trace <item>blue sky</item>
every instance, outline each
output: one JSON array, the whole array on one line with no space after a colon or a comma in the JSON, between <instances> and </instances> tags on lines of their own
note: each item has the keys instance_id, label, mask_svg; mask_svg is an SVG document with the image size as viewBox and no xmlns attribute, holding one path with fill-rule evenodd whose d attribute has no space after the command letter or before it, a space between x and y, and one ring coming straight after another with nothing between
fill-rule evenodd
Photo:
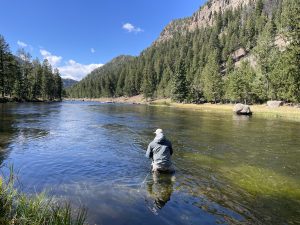
<instances>
[{"instance_id":1,"label":"blue sky","mask_svg":"<svg viewBox=\"0 0 300 225\"><path fill-rule=\"evenodd\" d=\"M157 38L162 30L171 20L192 15L206 0L118 0L46 0L28 0L24 1L10 0L0 0L1 9L0 18L0 32L9 44L12 51L15 52L18 48L23 47L34 57L47 58L53 66L59 68L62 76L74 78L78 80L96 67L106 63L115 57L122 54L131 55L137 55L144 49L150 46L153 41Z\"/></svg>"}]
</instances>

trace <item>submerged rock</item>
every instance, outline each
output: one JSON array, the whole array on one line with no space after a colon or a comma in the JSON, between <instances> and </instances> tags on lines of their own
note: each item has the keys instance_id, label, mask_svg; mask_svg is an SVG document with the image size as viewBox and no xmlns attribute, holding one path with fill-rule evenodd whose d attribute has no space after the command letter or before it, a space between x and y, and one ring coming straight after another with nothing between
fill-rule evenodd
<instances>
[{"instance_id":1,"label":"submerged rock","mask_svg":"<svg viewBox=\"0 0 300 225\"><path fill-rule=\"evenodd\" d=\"M277 108L281 106L283 106L283 101L268 101L267 104L267 106L273 108Z\"/></svg>"},{"instance_id":2,"label":"submerged rock","mask_svg":"<svg viewBox=\"0 0 300 225\"><path fill-rule=\"evenodd\" d=\"M238 115L252 115L252 113L249 106L247 105L243 105L245 104L238 103L237 105L236 103L233 109L233 112L237 114Z\"/></svg>"}]
</instances>

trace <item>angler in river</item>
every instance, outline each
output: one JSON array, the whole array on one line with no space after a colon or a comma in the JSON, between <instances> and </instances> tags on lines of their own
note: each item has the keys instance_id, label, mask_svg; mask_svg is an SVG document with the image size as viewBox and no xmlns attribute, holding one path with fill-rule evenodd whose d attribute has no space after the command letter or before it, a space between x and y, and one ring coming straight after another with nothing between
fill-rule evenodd
<instances>
[{"instance_id":1,"label":"angler in river","mask_svg":"<svg viewBox=\"0 0 300 225\"><path fill-rule=\"evenodd\" d=\"M174 171L171 160L171 156L173 153L172 145L171 143L165 136L162 129L158 129L154 132L156 135L154 139L148 146L146 154L146 157L152 159L152 172L157 173L161 173L159 172L166 173L173 173Z\"/></svg>"},{"instance_id":2,"label":"angler in river","mask_svg":"<svg viewBox=\"0 0 300 225\"><path fill-rule=\"evenodd\" d=\"M157 210L163 208L168 201L169 201L173 191L173 184L172 180L174 175L172 175L175 171L172 165L171 158L172 153L173 155L173 150L171 142L167 139L164 134L162 129L158 129L154 132L156 135L154 140L149 144L147 149L146 156L152 160L152 166L153 180L147 183L147 188L148 192L154 201L154 205L149 209L157 216Z\"/></svg>"}]
</instances>

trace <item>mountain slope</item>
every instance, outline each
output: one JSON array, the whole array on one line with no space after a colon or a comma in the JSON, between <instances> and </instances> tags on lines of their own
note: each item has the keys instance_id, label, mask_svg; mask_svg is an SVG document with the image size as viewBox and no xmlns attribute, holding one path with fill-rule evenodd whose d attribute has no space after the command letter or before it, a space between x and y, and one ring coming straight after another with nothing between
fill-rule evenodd
<instances>
[{"instance_id":1,"label":"mountain slope","mask_svg":"<svg viewBox=\"0 0 300 225\"><path fill-rule=\"evenodd\" d=\"M79 82L77 81L72 79L66 78L64 79L63 80L62 78L63 86L65 89L70 87L75 84Z\"/></svg>"},{"instance_id":2,"label":"mountain slope","mask_svg":"<svg viewBox=\"0 0 300 225\"><path fill-rule=\"evenodd\" d=\"M68 95L74 97L88 97L93 98L101 96L113 96L113 92L116 84L112 80L116 80L119 75L123 65L133 60L134 57L122 55L115 58L105 65L94 70L78 83L73 86L67 90Z\"/></svg>"},{"instance_id":3,"label":"mountain slope","mask_svg":"<svg viewBox=\"0 0 300 225\"><path fill-rule=\"evenodd\" d=\"M279 99L287 101L300 101L300 73L294 68L298 68L297 63L292 57L297 58L297 53L289 47L279 48L274 44L279 37L292 47L297 39L298 21L299 1L267 0L213 0L208 3L190 17L173 21L167 26L153 45L146 49L137 57L132 57L120 64L114 60L108 64L109 69L93 71L88 77L70 89L68 93L72 97L104 97L130 96L142 93L146 97L170 97L176 101L183 102L224 101L261 102L271 99ZM295 63L290 64L288 59Z\"/></svg>"},{"instance_id":4,"label":"mountain slope","mask_svg":"<svg viewBox=\"0 0 300 225\"><path fill-rule=\"evenodd\" d=\"M174 34L179 33L193 32L197 29L208 27L213 25L214 17L215 13L223 13L229 9L233 10L239 7L243 6L247 6L251 0L214 0L210 0L190 17L182 19L178 19L173 21L164 28L159 37L154 43L159 43L168 40L174 36Z\"/></svg>"}]
</instances>

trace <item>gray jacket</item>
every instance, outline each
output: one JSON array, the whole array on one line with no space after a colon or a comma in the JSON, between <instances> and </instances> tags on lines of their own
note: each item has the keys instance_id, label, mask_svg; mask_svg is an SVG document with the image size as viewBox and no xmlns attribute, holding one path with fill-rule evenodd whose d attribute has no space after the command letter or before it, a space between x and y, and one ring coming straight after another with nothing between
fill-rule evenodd
<instances>
[{"instance_id":1,"label":"gray jacket","mask_svg":"<svg viewBox=\"0 0 300 225\"><path fill-rule=\"evenodd\" d=\"M152 159L154 163L161 167L169 167L172 165L171 160L171 156L173 153L172 145L170 141L166 139L164 135L162 133L157 135L156 136L153 141L149 144L147 149L146 156L147 157Z\"/></svg>"}]
</instances>

